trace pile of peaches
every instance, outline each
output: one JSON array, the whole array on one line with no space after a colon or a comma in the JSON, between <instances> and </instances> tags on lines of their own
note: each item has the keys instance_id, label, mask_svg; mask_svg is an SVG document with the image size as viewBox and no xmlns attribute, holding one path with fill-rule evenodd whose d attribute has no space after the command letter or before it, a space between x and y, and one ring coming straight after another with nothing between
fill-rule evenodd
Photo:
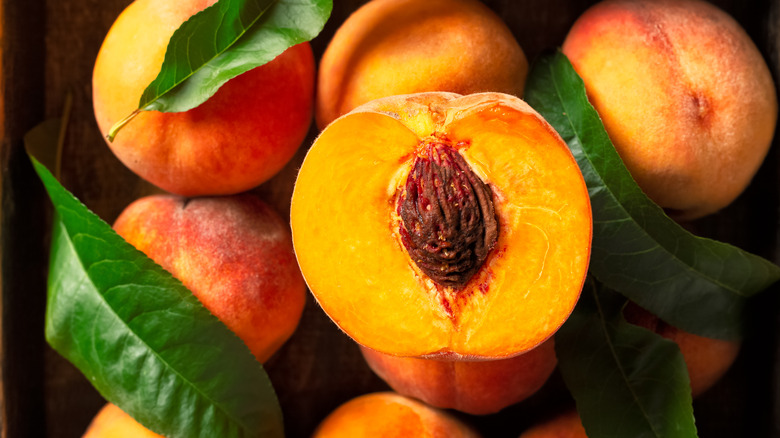
<instances>
[{"instance_id":1,"label":"pile of peaches","mask_svg":"<svg viewBox=\"0 0 780 438\"><path fill-rule=\"evenodd\" d=\"M324 419L314 436L477 436L443 408L479 415L493 413L527 398L540 389L556 368L555 335L576 306L588 272L593 225L589 193L580 170L567 145L545 119L522 100L529 65L513 34L496 14L478 0L370 0L340 25L317 66L308 42L293 46L269 63L232 79L204 104L183 113L142 112L107 144L125 166L166 193L138 199L113 224L117 233L183 282L204 305L244 342L260 363L267 361L296 329L309 291L332 321L359 345L369 366L395 391L365 395L348 402ZM642 190L677 221L698 218L726 207L746 188L764 159L773 138L777 113L775 86L763 58L741 27L720 9L700 0L613 0L595 4L577 20L562 45L623 161ZM141 93L159 71L170 36L182 22L214 1L134 0L113 24L96 60L93 79L94 112L102 133L135 109ZM626 309L626 318L677 342L687 363L693 397L702 393L724 374L738 353L740 343L700 337L670 326L637 306ZM287 218L250 190L274 176L292 159L309 132L313 115L320 132L300 167ZM84 436L155 436L110 403L99 413ZM576 414L568 414L523 436L586 436Z\"/></svg>"}]
</instances>

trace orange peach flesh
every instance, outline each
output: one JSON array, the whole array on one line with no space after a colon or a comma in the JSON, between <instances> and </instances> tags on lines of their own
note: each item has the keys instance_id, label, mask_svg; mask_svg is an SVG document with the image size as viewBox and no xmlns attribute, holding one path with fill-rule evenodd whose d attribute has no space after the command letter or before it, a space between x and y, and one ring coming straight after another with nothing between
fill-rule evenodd
<instances>
[{"instance_id":1,"label":"orange peach flesh","mask_svg":"<svg viewBox=\"0 0 780 438\"><path fill-rule=\"evenodd\" d=\"M712 5L701 1L664 0L655 2L625 0L601 2L584 13L572 27L563 45L563 50L585 83L589 98L601 117L612 141L636 181L649 197L678 219L693 219L714 212L732 202L746 187L765 157L773 136L777 115L777 104L774 84L766 63L748 36L735 20Z\"/></svg>"},{"instance_id":2,"label":"orange peach flesh","mask_svg":"<svg viewBox=\"0 0 780 438\"><path fill-rule=\"evenodd\" d=\"M151 431L143 426L115 405L109 403L104 406L93 419L82 438L164 438L161 436Z\"/></svg>"},{"instance_id":3,"label":"orange peach flesh","mask_svg":"<svg viewBox=\"0 0 780 438\"><path fill-rule=\"evenodd\" d=\"M358 397L347 402L340 406L321 422L312 438L340 438L345 437L364 438L404 438L408 437L423 438L449 437L454 438L477 438L478 434L459 421L441 411L429 407L417 401L389 392L374 393Z\"/></svg>"},{"instance_id":4,"label":"orange peach flesh","mask_svg":"<svg viewBox=\"0 0 780 438\"><path fill-rule=\"evenodd\" d=\"M208 101L192 110L180 113L142 112L121 130L109 147L125 165L146 180L167 191L186 196L238 193L255 187L273 176L290 160L304 139L311 124L314 90L314 59L309 43L303 43L289 49L272 61L239 76L226 83ZM93 73L93 100L95 116L100 130L105 136L114 124L132 113L138 106L143 91L160 70L169 38L180 24L192 15L212 4L216 0L135 0L118 18L107 35L96 60Z\"/></svg>"},{"instance_id":5,"label":"orange peach flesh","mask_svg":"<svg viewBox=\"0 0 780 438\"><path fill-rule=\"evenodd\" d=\"M527 59L511 32L496 14L478 0L372 0L356 11L343 23L329 43L320 63L315 114L318 126L323 128L338 117L367 102L387 96L435 91L447 91L466 95L478 92L500 92L521 96L528 68Z\"/></svg>"},{"instance_id":6,"label":"orange peach flesh","mask_svg":"<svg viewBox=\"0 0 780 438\"><path fill-rule=\"evenodd\" d=\"M481 361L453 361L408 357L399 357L383 354L361 346L361 351L369 366L398 393L418 399L434 407L452 409L475 415L491 414L526 399L538 391L548 379L557 365L553 337L532 350L508 359Z\"/></svg>"},{"instance_id":7,"label":"orange peach flesh","mask_svg":"<svg viewBox=\"0 0 780 438\"><path fill-rule=\"evenodd\" d=\"M297 258L309 286L322 308L345 332L361 344L384 353L402 356L506 358L530 350L551 336L570 313L579 296L589 260L591 229L589 199L581 174L568 149L552 128L520 99L489 92L462 97L453 94L439 93L383 98L335 121L323 132L308 153L297 180L290 211ZM478 176L491 187L501 230L498 242L480 271L458 292L439 287L415 268L399 239L394 215L396 194L405 179L420 142L434 133L450 139Z\"/></svg>"},{"instance_id":8,"label":"orange peach flesh","mask_svg":"<svg viewBox=\"0 0 780 438\"><path fill-rule=\"evenodd\" d=\"M263 363L288 339L296 328L304 307L306 291L305 285L295 261L287 226L278 214L252 194L228 197L185 199L174 196L159 195L141 199L128 206L116 221L114 227L117 233L184 283L205 306L243 340L258 360Z\"/></svg>"}]
</instances>

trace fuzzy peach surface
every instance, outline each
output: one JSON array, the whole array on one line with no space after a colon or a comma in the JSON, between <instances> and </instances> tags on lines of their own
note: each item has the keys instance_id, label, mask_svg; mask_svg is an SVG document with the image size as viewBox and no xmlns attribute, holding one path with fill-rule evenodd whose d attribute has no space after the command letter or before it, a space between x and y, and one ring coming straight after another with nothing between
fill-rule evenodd
<instances>
[{"instance_id":1,"label":"fuzzy peach surface","mask_svg":"<svg viewBox=\"0 0 780 438\"><path fill-rule=\"evenodd\" d=\"M689 377L692 397L697 397L706 391L721 379L729 369L736 359L741 348L741 340L723 340L705 337L690 333L665 323L657 317L634 303L629 303L624 310L624 316L628 322L645 328L673 341L677 344L684 359Z\"/></svg>"},{"instance_id":2,"label":"fuzzy peach surface","mask_svg":"<svg viewBox=\"0 0 780 438\"><path fill-rule=\"evenodd\" d=\"M82 438L163 438L162 436L155 433L144 427L129 415L115 405L109 403L104 406L93 419Z\"/></svg>"},{"instance_id":3,"label":"fuzzy peach surface","mask_svg":"<svg viewBox=\"0 0 780 438\"><path fill-rule=\"evenodd\" d=\"M479 435L459 421L442 411L431 408L420 402L389 392L364 395L351 400L340 406L323 420L311 438L341 438L345 437L364 438L477 438Z\"/></svg>"},{"instance_id":4,"label":"fuzzy peach surface","mask_svg":"<svg viewBox=\"0 0 780 438\"><path fill-rule=\"evenodd\" d=\"M553 337L532 350L512 358L487 361L454 361L407 357L399 357L387 355L362 347L361 352L372 370L396 391L401 394L421 400L430 405L438 408L453 409L475 415L491 414L526 399L538 391L545 383L557 365Z\"/></svg>"},{"instance_id":5,"label":"fuzzy peach surface","mask_svg":"<svg viewBox=\"0 0 780 438\"><path fill-rule=\"evenodd\" d=\"M491 92L462 96L451 93L423 93L376 100L342 117L325 129L305 158L292 196L291 219L296 256L310 289L330 318L358 343L384 353L402 356L464 357L488 359L510 357L531 349L550 337L568 317L579 296L589 260L591 232L590 202L582 176L566 145L543 118L516 97ZM395 201L422 141L434 134L450 139L477 175L490 186L501 230L496 245L480 269L464 288L457 291L436 285L417 269L399 240Z\"/></svg>"},{"instance_id":6,"label":"fuzzy peach surface","mask_svg":"<svg viewBox=\"0 0 780 438\"><path fill-rule=\"evenodd\" d=\"M519 438L587 438L585 431L578 414L576 410L571 410L545 422L535 425L521 434Z\"/></svg>"},{"instance_id":7,"label":"fuzzy peach surface","mask_svg":"<svg viewBox=\"0 0 780 438\"><path fill-rule=\"evenodd\" d=\"M263 363L288 339L297 327L305 302L306 289L293 253L288 226L276 212L254 195L245 194L226 197L186 199L171 195L159 195L139 199L125 209L113 225L117 233L184 283L203 304L209 310L243 340L258 360Z\"/></svg>"},{"instance_id":8,"label":"fuzzy peach surface","mask_svg":"<svg viewBox=\"0 0 780 438\"><path fill-rule=\"evenodd\" d=\"M574 24L563 45L563 50L585 83L589 98L601 117L612 141L636 181L649 197L678 219L694 219L716 211L731 203L747 186L763 161L773 137L777 116L776 89L766 63L749 37L734 19L713 5L699 0L619 0L601 2L587 10Z\"/></svg>"},{"instance_id":9,"label":"fuzzy peach surface","mask_svg":"<svg viewBox=\"0 0 780 438\"><path fill-rule=\"evenodd\" d=\"M661 335L677 343L685 360L690 380L692 397L697 397L709 389L724 376L736 359L741 347L740 342L715 339L703 337L674 328L670 327L665 331L660 332Z\"/></svg>"},{"instance_id":10,"label":"fuzzy peach surface","mask_svg":"<svg viewBox=\"0 0 780 438\"><path fill-rule=\"evenodd\" d=\"M289 49L270 62L234 78L221 87L208 101L192 110L180 113L142 112L119 132L109 147L125 165L146 180L169 192L187 196L237 193L253 188L270 178L290 160L306 136L312 120L315 73L314 59L309 43L302 43ZM105 135L114 124L129 115L137 108L143 91L159 72L169 39L178 26L192 15L212 4L216 0L135 0L116 20L105 39L96 60L93 73L93 102L95 115L100 131Z\"/></svg>"},{"instance_id":11,"label":"fuzzy peach surface","mask_svg":"<svg viewBox=\"0 0 780 438\"><path fill-rule=\"evenodd\" d=\"M319 67L315 116L319 127L324 128L327 124L358 106L381 97L432 91L444 91L466 94L490 91L522 96L528 65L524 54L511 32L499 17L479 0L374 0L367 3L355 12L340 26L324 53Z\"/></svg>"}]
</instances>

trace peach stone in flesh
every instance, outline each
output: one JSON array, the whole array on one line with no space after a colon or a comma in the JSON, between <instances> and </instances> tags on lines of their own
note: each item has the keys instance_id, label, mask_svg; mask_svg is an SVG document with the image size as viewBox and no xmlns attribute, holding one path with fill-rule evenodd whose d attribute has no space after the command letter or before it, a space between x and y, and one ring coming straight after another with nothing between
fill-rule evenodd
<instances>
[{"instance_id":1,"label":"peach stone in flesh","mask_svg":"<svg viewBox=\"0 0 780 438\"><path fill-rule=\"evenodd\" d=\"M311 291L331 320L361 345L390 355L483 359L507 358L528 351L551 337L569 315L579 297L589 261L592 224L589 197L581 173L567 146L547 122L519 98L499 93L481 93L465 96L449 93L422 93L378 99L339 118L322 132L306 156L296 182L291 208L291 221L296 257Z\"/></svg>"}]
</instances>

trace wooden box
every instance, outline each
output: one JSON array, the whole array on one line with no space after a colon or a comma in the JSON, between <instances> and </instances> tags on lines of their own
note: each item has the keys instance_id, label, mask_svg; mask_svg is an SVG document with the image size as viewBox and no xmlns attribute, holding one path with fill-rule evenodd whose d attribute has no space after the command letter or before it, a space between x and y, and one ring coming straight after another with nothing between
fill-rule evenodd
<instances>
[{"instance_id":1,"label":"wooden box","mask_svg":"<svg viewBox=\"0 0 780 438\"><path fill-rule=\"evenodd\" d=\"M120 164L107 148L93 118L91 99L91 71L98 49L111 23L130 0L1 0L0 5L0 125L2 177L2 289L2 326L1 331L2 391L0 395L2 438L42 437L63 438L79 437L104 401L77 370L46 345L43 332L51 207L23 149L22 136L39 122L61 114L67 94L73 97L72 113L65 141L61 182L98 215L110 223L129 202L153 190ZM288 437L308 437L318 422L339 404L357 395L388 387L366 367L356 345L336 328L310 297L297 333L266 366L280 399ZM778 349L778 292L776 287L756 300L752 330L735 365L718 385L694 403L700 437L780 437L780 397ZM780 203L777 143L748 190L729 208L690 225L694 232L727 241L778 263L778 207ZM584 0L484 0L508 23L530 60L560 45L571 23L594 1ZM457 414L489 437L515 437L530 424L554 411L569 396L557 372L539 394L496 415L481 417ZM777 81L780 20L780 0L712 0L742 23L765 56ZM316 132L314 126L296 158L276 178L256 189L284 214L289 214L289 202L296 171ZM334 0L334 12L323 33L311 43L318 58L340 23L364 1Z\"/></svg>"}]
</instances>

